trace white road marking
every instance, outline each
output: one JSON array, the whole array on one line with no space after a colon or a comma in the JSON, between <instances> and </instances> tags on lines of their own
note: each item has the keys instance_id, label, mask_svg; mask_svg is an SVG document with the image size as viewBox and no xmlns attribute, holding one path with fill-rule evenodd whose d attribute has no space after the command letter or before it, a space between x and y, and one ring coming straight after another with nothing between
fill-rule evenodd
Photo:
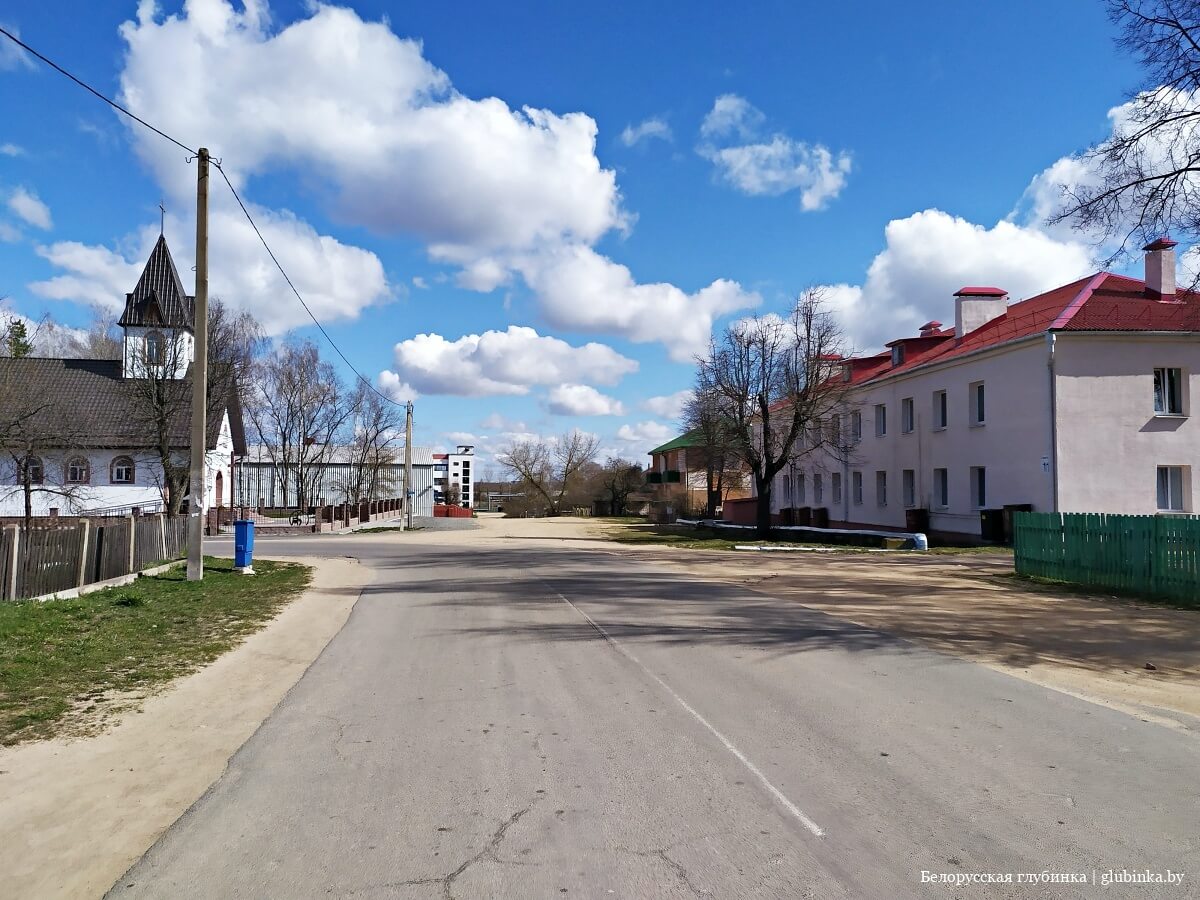
<instances>
[{"instance_id":1,"label":"white road marking","mask_svg":"<svg viewBox=\"0 0 1200 900\"><path fill-rule=\"evenodd\" d=\"M655 681L684 709L719 740L722 744L759 782L781 805L815 836L822 837L825 833L822 828L806 815L779 789L727 738L705 718L682 698L675 690L610 635L584 611L560 592L554 589L555 595L573 609L615 649L641 669Z\"/></svg>"}]
</instances>

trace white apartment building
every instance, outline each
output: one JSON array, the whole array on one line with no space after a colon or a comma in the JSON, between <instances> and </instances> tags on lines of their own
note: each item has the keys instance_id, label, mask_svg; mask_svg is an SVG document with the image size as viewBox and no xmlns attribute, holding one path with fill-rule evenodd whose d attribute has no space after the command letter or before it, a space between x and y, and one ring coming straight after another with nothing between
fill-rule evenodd
<instances>
[{"instance_id":1,"label":"white apartment building","mask_svg":"<svg viewBox=\"0 0 1200 900\"><path fill-rule=\"evenodd\" d=\"M1191 416L1191 387L1200 372L1200 295L1176 290L1174 242L1161 238L1146 247L1145 281L1102 272L1009 306L1004 290L969 286L957 292L954 329L929 321L916 336L891 341L883 354L841 361L841 377L851 386L849 406L836 422L824 423L841 434L843 451L802 451L773 484L772 511L790 507L825 507L834 525L908 527L951 536L980 537L981 510L1024 504L1038 511L1162 514L1196 512L1197 502L1193 473L1200 472L1200 427Z\"/></svg>"},{"instance_id":2,"label":"white apartment building","mask_svg":"<svg viewBox=\"0 0 1200 900\"><path fill-rule=\"evenodd\" d=\"M435 493L435 502L442 502L448 484L458 485L460 501L460 505L466 508L472 508L474 500L474 484L476 480L476 474L473 470L474 453L472 445L457 445L455 453L433 454L434 472L433 482Z\"/></svg>"}]
</instances>

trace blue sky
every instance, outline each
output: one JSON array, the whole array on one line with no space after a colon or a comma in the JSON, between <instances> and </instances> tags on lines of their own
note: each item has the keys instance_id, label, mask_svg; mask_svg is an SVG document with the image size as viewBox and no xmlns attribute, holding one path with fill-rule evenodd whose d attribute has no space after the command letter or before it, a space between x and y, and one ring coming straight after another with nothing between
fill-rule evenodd
<instances>
[{"instance_id":1,"label":"blue sky","mask_svg":"<svg viewBox=\"0 0 1200 900\"><path fill-rule=\"evenodd\" d=\"M601 434L605 451L637 457L675 431L672 406L691 380L690 358L712 326L751 312L782 311L804 287L824 284L854 346L869 350L933 317L948 321L953 290L965 283L996 283L1018 299L1085 273L1095 253L1079 235L1042 224L1056 184L1080 176L1073 155L1111 132L1110 114L1140 82L1137 67L1114 47L1111 27L1099 2L874 4L712 3L355 4L337 9L296 2L234 4L213 0L71 4L11 0L0 15L5 27L191 145L206 144L223 159L305 294L358 367L400 398L416 392L418 439L438 446L471 439L490 451L519 436L555 434L575 426ZM158 230L160 197L168 204L167 236L182 270L191 266L194 168L179 150L130 125L56 73L6 52L0 56L0 293L15 312L85 325L92 305L120 303ZM252 308L274 334L315 335L214 183L213 289L232 305Z\"/></svg>"}]
</instances>

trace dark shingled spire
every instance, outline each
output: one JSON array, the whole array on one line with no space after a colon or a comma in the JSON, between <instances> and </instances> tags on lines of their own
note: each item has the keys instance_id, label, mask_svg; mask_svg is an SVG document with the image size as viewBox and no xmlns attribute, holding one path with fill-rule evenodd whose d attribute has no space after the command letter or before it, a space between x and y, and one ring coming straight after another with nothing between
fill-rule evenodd
<instances>
[{"instance_id":1,"label":"dark shingled spire","mask_svg":"<svg viewBox=\"0 0 1200 900\"><path fill-rule=\"evenodd\" d=\"M194 323L194 297L186 294L164 238L161 234L133 292L128 294L125 309L118 324L123 327L130 326L162 326L192 330Z\"/></svg>"}]
</instances>

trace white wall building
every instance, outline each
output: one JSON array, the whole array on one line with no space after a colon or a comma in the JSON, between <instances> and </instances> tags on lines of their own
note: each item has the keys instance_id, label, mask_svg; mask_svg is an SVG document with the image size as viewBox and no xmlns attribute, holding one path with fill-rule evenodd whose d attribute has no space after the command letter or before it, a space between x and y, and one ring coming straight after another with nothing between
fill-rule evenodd
<instances>
[{"instance_id":1,"label":"white wall building","mask_svg":"<svg viewBox=\"0 0 1200 900\"><path fill-rule=\"evenodd\" d=\"M24 483L30 482L33 515L140 509L147 511L162 509L165 498L163 470L138 402L135 382L150 369L180 383L186 395L193 352L194 298L185 293L164 239L160 237L135 288L129 294L119 323L123 331L123 358L108 360L20 358L0 358L0 420L8 429L0 462L0 517L24 514ZM235 396L209 405L218 412L207 419L205 508L231 503L233 455L246 450L239 403ZM190 458L190 404L186 404L167 429L172 456L183 463Z\"/></svg>"},{"instance_id":2,"label":"white wall building","mask_svg":"<svg viewBox=\"0 0 1200 900\"><path fill-rule=\"evenodd\" d=\"M892 341L884 354L842 361L842 376L851 384L851 404L835 424L848 451L801 451L773 485L772 507L825 507L834 523L902 528L927 515L929 532L980 537L981 510L1026 504L1039 511L1145 514L1197 512L1195 473L1200 471L1200 425L1192 418L1191 397L1200 394L1200 295L1175 290L1173 242L1161 239L1146 247L1146 281L1102 272L1010 306L1004 290L966 287L956 294L956 324L952 330L930 321L917 336Z\"/></svg>"},{"instance_id":3,"label":"white wall building","mask_svg":"<svg viewBox=\"0 0 1200 900\"><path fill-rule=\"evenodd\" d=\"M472 508L474 504L474 489L477 473L473 470L474 454L472 445L457 445L455 453L433 454L434 466L433 474L435 494L435 502L442 502L445 495L446 486L450 484L457 485L459 489L460 505L466 508Z\"/></svg>"}]
</instances>

